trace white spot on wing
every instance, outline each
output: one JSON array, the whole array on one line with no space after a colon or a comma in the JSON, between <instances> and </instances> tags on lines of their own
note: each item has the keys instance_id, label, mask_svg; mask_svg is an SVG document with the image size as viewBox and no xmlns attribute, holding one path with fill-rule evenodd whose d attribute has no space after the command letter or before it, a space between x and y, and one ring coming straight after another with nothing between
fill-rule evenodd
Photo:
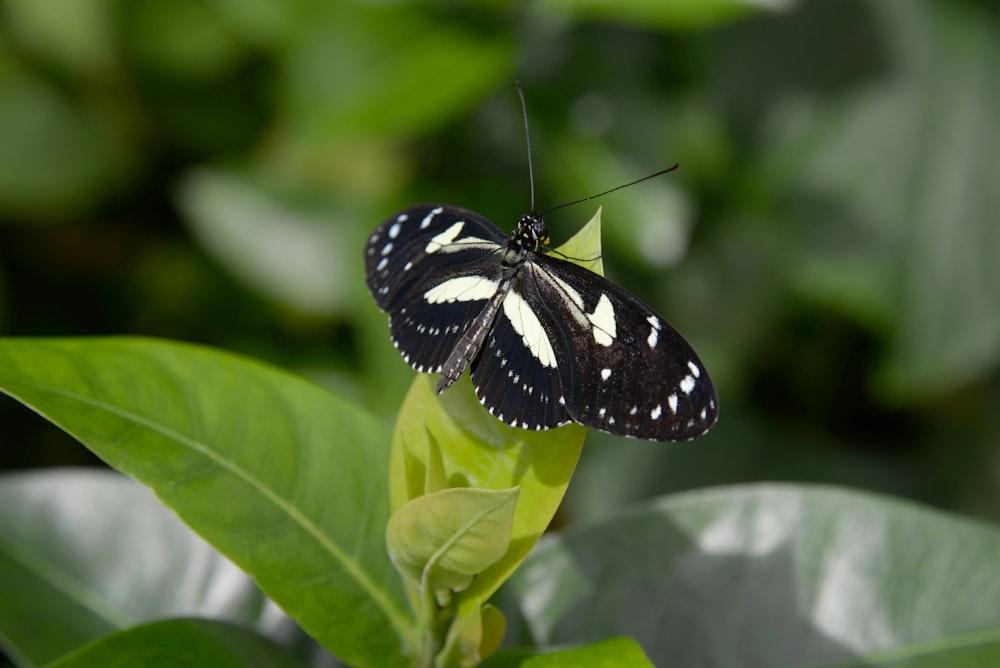
<instances>
[{"instance_id":1,"label":"white spot on wing","mask_svg":"<svg viewBox=\"0 0 1000 668\"><path fill-rule=\"evenodd\" d=\"M690 369L693 376L696 379L700 377L700 370L698 366L689 360L688 364L688 368Z\"/></svg>"},{"instance_id":2,"label":"white spot on wing","mask_svg":"<svg viewBox=\"0 0 1000 668\"><path fill-rule=\"evenodd\" d=\"M400 231L401 225L400 221L397 220L390 228L388 234L391 239L395 239L398 235Z\"/></svg>"},{"instance_id":3,"label":"white spot on wing","mask_svg":"<svg viewBox=\"0 0 1000 668\"><path fill-rule=\"evenodd\" d=\"M542 366L556 368L556 363L555 355L548 337L537 316L523 298L512 289L503 300L504 313L517 333L521 335L523 343Z\"/></svg>"},{"instance_id":4,"label":"white spot on wing","mask_svg":"<svg viewBox=\"0 0 1000 668\"><path fill-rule=\"evenodd\" d=\"M678 402L678 397L675 393L668 396L668 404L673 414L677 414Z\"/></svg>"},{"instance_id":5,"label":"white spot on wing","mask_svg":"<svg viewBox=\"0 0 1000 668\"><path fill-rule=\"evenodd\" d=\"M440 303L447 302L485 300L493 296L498 286L498 282L479 276L463 276L444 281L427 291L423 296L428 303Z\"/></svg>"},{"instance_id":6,"label":"white spot on wing","mask_svg":"<svg viewBox=\"0 0 1000 668\"><path fill-rule=\"evenodd\" d=\"M647 341L648 345L651 349L655 348L658 342L658 329L655 327L651 327L649 337L648 335Z\"/></svg>"},{"instance_id":7,"label":"white spot on wing","mask_svg":"<svg viewBox=\"0 0 1000 668\"><path fill-rule=\"evenodd\" d=\"M606 294L602 294L592 314L586 315L593 326L593 334L596 342L601 345L610 346L613 342L617 335L616 326L616 318L613 306Z\"/></svg>"},{"instance_id":8,"label":"white spot on wing","mask_svg":"<svg viewBox=\"0 0 1000 668\"><path fill-rule=\"evenodd\" d=\"M578 309L582 311L584 307L583 299L579 292L574 288L557 276L548 272L539 272L543 277L556 286L575 304Z\"/></svg>"},{"instance_id":9,"label":"white spot on wing","mask_svg":"<svg viewBox=\"0 0 1000 668\"><path fill-rule=\"evenodd\" d=\"M686 375L679 384L679 388L686 394L690 394L693 390L695 386L695 379L690 375Z\"/></svg>"},{"instance_id":10,"label":"white spot on wing","mask_svg":"<svg viewBox=\"0 0 1000 668\"><path fill-rule=\"evenodd\" d=\"M382 270L386 267L388 263L388 259L384 257L380 260L380 261L376 268L377 272Z\"/></svg>"},{"instance_id":11,"label":"white spot on wing","mask_svg":"<svg viewBox=\"0 0 1000 668\"><path fill-rule=\"evenodd\" d=\"M464 221L458 221L442 232L434 236L428 243L425 248L426 253L431 254L438 251L443 247L453 242L461 232L465 225Z\"/></svg>"},{"instance_id":12,"label":"white spot on wing","mask_svg":"<svg viewBox=\"0 0 1000 668\"><path fill-rule=\"evenodd\" d=\"M601 377L603 381L607 381L610 377L612 373L611 369L609 368L604 368L601 372Z\"/></svg>"},{"instance_id":13,"label":"white spot on wing","mask_svg":"<svg viewBox=\"0 0 1000 668\"><path fill-rule=\"evenodd\" d=\"M439 214L443 212L443 207L437 207L428 213L421 222L420 229L426 229L431 223L434 217Z\"/></svg>"},{"instance_id":14,"label":"white spot on wing","mask_svg":"<svg viewBox=\"0 0 1000 668\"><path fill-rule=\"evenodd\" d=\"M658 420L662 413L662 408L659 403L650 413L650 417L654 420Z\"/></svg>"}]
</instances>

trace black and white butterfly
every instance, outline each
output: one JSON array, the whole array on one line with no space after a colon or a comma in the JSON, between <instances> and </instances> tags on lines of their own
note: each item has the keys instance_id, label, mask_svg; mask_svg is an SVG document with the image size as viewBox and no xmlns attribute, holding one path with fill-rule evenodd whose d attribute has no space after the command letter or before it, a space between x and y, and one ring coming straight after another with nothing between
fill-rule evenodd
<instances>
[{"instance_id":1,"label":"black and white butterfly","mask_svg":"<svg viewBox=\"0 0 1000 668\"><path fill-rule=\"evenodd\" d=\"M510 239L488 219L473 211L442 204L420 204L387 218L367 240L365 255L368 287L378 306L389 315L391 339L408 364L419 372L441 373L437 393L449 388L469 366L476 395L491 414L512 426L541 431L573 422L614 434L661 441L689 440L705 433L718 419L718 398L707 372L690 345L658 314L632 294L594 272L543 251L549 237L541 215L533 212L522 216Z\"/></svg>"}]
</instances>

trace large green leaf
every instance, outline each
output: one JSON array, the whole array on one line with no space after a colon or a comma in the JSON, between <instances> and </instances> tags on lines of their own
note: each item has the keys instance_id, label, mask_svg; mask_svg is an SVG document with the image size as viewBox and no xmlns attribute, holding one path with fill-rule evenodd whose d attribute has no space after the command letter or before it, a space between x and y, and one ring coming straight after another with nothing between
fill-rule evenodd
<instances>
[{"instance_id":1,"label":"large green leaf","mask_svg":"<svg viewBox=\"0 0 1000 668\"><path fill-rule=\"evenodd\" d=\"M703 491L668 497L594 525L543 539L512 580L531 631L539 644L581 642L625 634L638 640L655 665L755 668L860 659L872 654L935 643L948 648L953 637L1000 628L1000 529L883 497L828 488L781 485L759 485ZM995 643L983 643L981 650L997 661Z\"/></svg>"},{"instance_id":2,"label":"large green leaf","mask_svg":"<svg viewBox=\"0 0 1000 668\"><path fill-rule=\"evenodd\" d=\"M101 469L71 469L0 475L0 627L3 650L24 664L44 664L102 635L147 621L183 615L198 615L248 623L261 623L266 613L273 623L278 617L248 576L190 531L144 487L122 475Z\"/></svg>"},{"instance_id":3,"label":"large green leaf","mask_svg":"<svg viewBox=\"0 0 1000 668\"><path fill-rule=\"evenodd\" d=\"M137 668L164 666L175 668L292 668L303 665L277 646L246 628L218 621L198 619L178 619L151 623L104 637L51 664L51 668L91 668L97 666L129 666Z\"/></svg>"},{"instance_id":4,"label":"large green leaf","mask_svg":"<svg viewBox=\"0 0 1000 668\"><path fill-rule=\"evenodd\" d=\"M386 477L389 435L379 423L310 382L251 361L201 347L143 339L23 340L0 340L0 387L79 439L108 463L153 488L159 497L204 538L253 576L262 589L332 653L357 665L402 666L405 643L410 643L412 620L405 610L403 590L386 554L383 531L389 516Z\"/></svg>"}]
</instances>

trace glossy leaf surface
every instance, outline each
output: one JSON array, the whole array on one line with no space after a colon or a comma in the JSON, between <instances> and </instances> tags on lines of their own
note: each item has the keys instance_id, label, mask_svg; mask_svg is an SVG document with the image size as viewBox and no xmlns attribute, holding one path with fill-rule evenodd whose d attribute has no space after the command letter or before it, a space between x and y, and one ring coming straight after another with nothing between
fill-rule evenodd
<instances>
[{"instance_id":1,"label":"glossy leaf surface","mask_svg":"<svg viewBox=\"0 0 1000 668\"><path fill-rule=\"evenodd\" d=\"M214 546L254 577L262 589L335 655L358 665L390 666L403 664L403 646L412 630L400 582L385 553L383 528L388 520L388 492L385 486L388 435L379 423L310 382L249 360L201 347L151 340L125 339L0 340L0 388L60 426L113 466L153 488L162 501Z\"/></svg>"},{"instance_id":2,"label":"glossy leaf surface","mask_svg":"<svg viewBox=\"0 0 1000 668\"><path fill-rule=\"evenodd\" d=\"M592 526L546 538L513 579L532 633L541 644L589 641L625 633L637 639L656 665L714 665L746 668L841 661L849 664L891 652L897 657L917 657L923 649L962 648L966 635L1000 628L1000 529L895 500L830 488L783 485L761 485L701 491L664 498ZM994 659L996 644L984 643L972 649Z\"/></svg>"}]
</instances>

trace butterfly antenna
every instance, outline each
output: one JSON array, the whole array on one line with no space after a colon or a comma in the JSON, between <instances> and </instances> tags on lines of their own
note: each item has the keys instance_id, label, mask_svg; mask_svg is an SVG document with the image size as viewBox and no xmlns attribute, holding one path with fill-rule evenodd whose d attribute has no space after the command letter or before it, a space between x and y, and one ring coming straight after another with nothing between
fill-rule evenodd
<instances>
[{"instance_id":1,"label":"butterfly antenna","mask_svg":"<svg viewBox=\"0 0 1000 668\"><path fill-rule=\"evenodd\" d=\"M535 196L533 174L533 163L532 159L530 134L526 104L524 93L520 83L517 79L515 83L520 99L524 121L527 149L529 175L531 211L535 212Z\"/></svg>"},{"instance_id":2,"label":"butterfly antenna","mask_svg":"<svg viewBox=\"0 0 1000 668\"><path fill-rule=\"evenodd\" d=\"M633 181L615 187L597 194L568 202L547 209L540 214L543 216L547 213L561 208L595 199L624 188L635 185L642 182L675 170L679 167L679 163L675 165L648 175Z\"/></svg>"}]
</instances>

